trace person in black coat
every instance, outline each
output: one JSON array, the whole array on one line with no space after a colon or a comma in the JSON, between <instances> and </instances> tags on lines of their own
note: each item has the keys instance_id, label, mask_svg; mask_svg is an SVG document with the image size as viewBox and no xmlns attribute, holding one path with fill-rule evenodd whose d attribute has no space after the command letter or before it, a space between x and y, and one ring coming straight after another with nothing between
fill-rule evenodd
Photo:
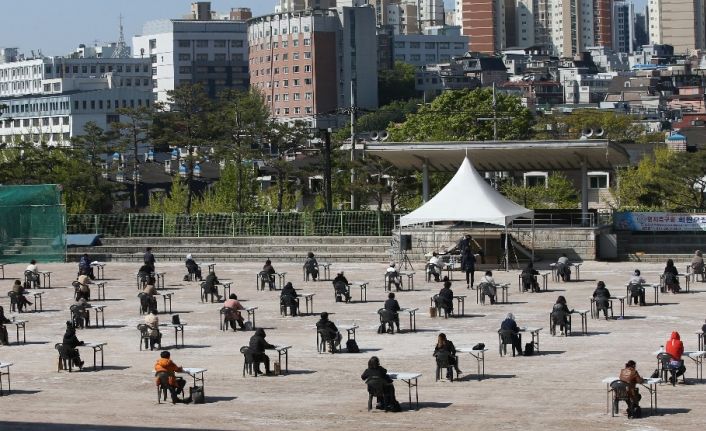
<instances>
[{"instance_id":1,"label":"person in black coat","mask_svg":"<svg viewBox=\"0 0 706 431\"><path fill-rule=\"evenodd\" d=\"M443 333L438 334L437 342L435 347L433 356L437 357L442 352L448 355L449 364L452 365L460 375L461 371L458 366L458 362L456 354L456 350L454 345L452 341L447 339L446 335ZM449 373L447 369L447 379L452 379L453 375Z\"/></svg>"},{"instance_id":2,"label":"person in black coat","mask_svg":"<svg viewBox=\"0 0 706 431\"><path fill-rule=\"evenodd\" d=\"M191 254L187 254L185 262L185 265L189 274L194 274L195 278L199 281L202 281L202 275L201 270L198 264L196 263Z\"/></svg>"},{"instance_id":3,"label":"person in black coat","mask_svg":"<svg viewBox=\"0 0 706 431\"><path fill-rule=\"evenodd\" d=\"M663 276L664 282L664 286L667 291L674 293L678 293L680 290L679 280L678 275L678 271L674 264L673 259L668 259L664 271Z\"/></svg>"},{"instance_id":4,"label":"person in black coat","mask_svg":"<svg viewBox=\"0 0 706 431\"><path fill-rule=\"evenodd\" d=\"M556 325L560 325L560 335L565 335L565 329L568 324L568 317L573 311L568 308L567 302L564 296L560 295L557 299L553 307L551 313L551 318L552 324L550 332L554 336L556 333L555 329Z\"/></svg>"},{"instance_id":5,"label":"person in black coat","mask_svg":"<svg viewBox=\"0 0 706 431\"><path fill-rule=\"evenodd\" d=\"M467 287L470 289L474 284L474 276L476 260L473 251L472 244L473 240L471 234L465 234L464 238L459 242L458 247L461 254L461 269L465 272Z\"/></svg>"},{"instance_id":6,"label":"person in black coat","mask_svg":"<svg viewBox=\"0 0 706 431\"><path fill-rule=\"evenodd\" d=\"M608 320L607 312L609 307L609 303L611 295L609 291L602 280L597 283L597 287L594 291L592 295L595 301L597 311L596 314L603 310L605 319Z\"/></svg>"},{"instance_id":7,"label":"person in black coat","mask_svg":"<svg viewBox=\"0 0 706 431\"><path fill-rule=\"evenodd\" d=\"M9 345L8 333L6 327L3 325L7 324L12 323L4 314L4 308L0 305L0 345Z\"/></svg>"},{"instance_id":8,"label":"person in black coat","mask_svg":"<svg viewBox=\"0 0 706 431\"><path fill-rule=\"evenodd\" d=\"M368 386L369 393L378 397L378 402L376 408L388 410L396 410L397 401L396 400L393 381L387 373L386 369L380 365L379 358L373 355L368 362L368 368L361 374L361 379L368 382L368 379L375 378L383 379L382 393L373 393L371 387ZM382 402L380 399L382 395Z\"/></svg>"},{"instance_id":9,"label":"person in black coat","mask_svg":"<svg viewBox=\"0 0 706 431\"><path fill-rule=\"evenodd\" d=\"M66 358L73 361L74 365L81 369L82 369L84 363L81 359L77 347L84 345L84 341L79 341L77 337L74 325L70 321L66 321L66 331L63 337L62 344L62 355Z\"/></svg>"},{"instance_id":10,"label":"person in black coat","mask_svg":"<svg viewBox=\"0 0 706 431\"><path fill-rule=\"evenodd\" d=\"M396 326L398 332L400 331L399 314L398 314L401 309L398 302L395 298L395 294L391 291L388 295L388 298L384 304L384 309L390 311L393 315L393 320Z\"/></svg>"},{"instance_id":11,"label":"person in black coat","mask_svg":"<svg viewBox=\"0 0 706 431\"><path fill-rule=\"evenodd\" d=\"M267 259L265 263L261 272L262 273L266 274L266 280L268 283L270 291L275 289L275 277L276 271L272 265L271 260Z\"/></svg>"},{"instance_id":12,"label":"person in black coat","mask_svg":"<svg viewBox=\"0 0 706 431\"><path fill-rule=\"evenodd\" d=\"M320 332L325 339L330 339L334 341L334 347L339 348L342 337L335 324L329 320L327 312L322 312L320 316L320 320L316 324L317 331Z\"/></svg>"},{"instance_id":13,"label":"person in black coat","mask_svg":"<svg viewBox=\"0 0 706 431\"><path fill-rule=\"evenodd\" d=\"M440 291L436 297L437 307L442 308L446 310L447 314L451 314L453 310L453 292L451 289L451 282L447 280L444 282L443 287Z\"/></svg>"},{"instance_id":14,"label":"person in black coat","mask_svg":"<svg viewBox=\"0 0 706 431\"><path fill-rule=\"evenodd\" d=\"M533 267L533 263L529 262L526 268L524 268L521 274L522 286L524 291L530 290L533 292L540 292L539 286L537 281L537 277L540 273L535 269Z\"/></svg>"},{"instance_id":15,"label":"person in black coat","mask_svg":"<svg viewBox=\"0 0 706 431\"><path fill-rule=\"evenodd\" d=\"M145 263L139 269L137 274L142 283L149 285L156 285L156 280L154 274L154 266L150 266L149 264Z\"/></svg>"},{"instance_id":16,"label":"person in black coat","mask_svg":"<svg viewBox=\"0 0 706 431\"><path fill-rule=\"evenodd\" d=\"M146 265L150 268L150 272L155 272L155 266L156 260L154 256L151 251L152 249L151 247L147 247L143 256L143 260L145 265Z\"/></svg>"},{"instance_id":17,"label":"person in black coat","mask_svg":"<svg viewBox=\"0 0 706 431\"><path fill-rule=\"evenodd\" d=\"M220 283L216 276L215 272L210 272L203 283L203 287L205 294L211 294L216 295L219 302L223 298L218 293L217 285Z\"/></svg>"},{"instance_id":18,"label":"person in black coat","mask_svg":"<svg viewBox=\"0 0 706 431\"><path fill-rule=\"evenodd\" d=\"M514 315L512 313L508 313L505 319L501 324L500 330L507 330L512 331L512 342L513 354L522 355L522 350L520 334L520 329L515 321Z\"/></svg>"},{"instance_id":19,"label":"person in black coat","mask_svg":"<svg viewBox=\"0 0 706 431\"><path fill-rule=\"evenodd\" d=\"M307 274L311 275L313 281L317 281L318 276L319 272L318 263L315 257L313 252L308 252L306 262L305 260L304 267Z\"/></svg>"},{"instance_id":20,"label":"person in black coat","mask_svg":"<svg viewBox=\"0 0 706 431\"><path fill-rule=\"evenodd\" d=\"M264 363L266 372L267 375L271 375L269 357L265 353L265 349L273 349L276 347L265 340L266 334L263 328L258 328L255 333L251 338L249 344L249 352L252 356L255 363ZM257 373L261 373L259 369Z\"/></svg>"},{"instance_id":21,"label":"person in black coat","mask_svg":"<svg viewBox=\"0 0 706 431\"><path fill-rule=\"evenodd\" d=\"M95 279L93 268L91 265L91 261L87 253L84 253L79 262L79 275L87 275L91 280Z\"/></svg>"},{"instance_id":22,"label":"person in black coat","mask_svg":"<svg viewBox=\"0 0 706 431\"><path fill-rule=\"evenodd\" d=\"M289 307L291 316L297 316L298 303L297 299L298 295L291 282L287 282L281 292L280 299L282 305L288 307Z\"/></svg>"}]
</instances>

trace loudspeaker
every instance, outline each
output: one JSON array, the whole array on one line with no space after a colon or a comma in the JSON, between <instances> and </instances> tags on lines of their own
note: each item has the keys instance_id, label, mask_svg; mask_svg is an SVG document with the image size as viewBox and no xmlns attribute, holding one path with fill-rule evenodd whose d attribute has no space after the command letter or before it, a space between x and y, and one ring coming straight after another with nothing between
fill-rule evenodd
<instances>
[{"instance_id":1,"label":"loudspeaker","mask_svg":"<svg viewBox=\"0 0 706 431\"><path fill-rule=\"evenodd\" d=\"M400 236L400 241L401 249L407 251L412 250L412 236L409 234L404 234Z\"/></svg>"}]
</instances>

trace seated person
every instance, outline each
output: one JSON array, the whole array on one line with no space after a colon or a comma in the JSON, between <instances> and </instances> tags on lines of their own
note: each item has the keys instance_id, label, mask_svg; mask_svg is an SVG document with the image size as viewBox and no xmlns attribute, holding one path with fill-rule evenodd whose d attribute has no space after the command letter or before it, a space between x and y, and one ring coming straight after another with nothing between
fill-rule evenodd
<instances>
[{"instance_id":1,"label":"seated person","mask_svg":"<svg viewBox=\"0 0 706 431\"><path fill-rule=\"evenodd\" d=\"M24 295L26 291L20 280L15 280L14 285L13 283L12 291L15 295L17 303L17 312L23 312L24 308L29 305L33 305Z\"/></svg>"},{"instance_id":2,"label":"seated person","mask_svg":"<svg viewBox=\"0 0 706 431\"><path fill-rule=\"evenodd\" d=\"M337 277L332 283L335 291L335 298L337 303L343 300L347 303L351 301L351 297L348 283L346 283ZM344 279L346 277L341 277Z\"/></svg>"},{"instance_id":3,"label":"seated person","mask_svg":"<svg viewBox=\"0 0 706 431\"><path fill-rule=\"evenodd\" d=\"M569 281L571 272L569 259L564 252L558 260L556 266L557 273L562 281Z\"/></svg>"},{"instance_id":4,"label":"seated person","mask_svg":"<svg viewBox=\"0 0 706 431\"><path fill-rule=\"evenodd\" d=\"M143 290L144 295L141 295L140 298L142 310L145 314L147 312L157 314L157 301L156 297L159 293L154 285L147 284Z\"/></svg>"},{"instance_id":5,"label":"seated person","mask_svg":"<svg viewBox=\"0 0 706 431\"><path fill-rule=\"evenodd\" d=\"M524 291L530 290L533 292L539 292L540 290L537 278L539 274L537 270L533 268L533 263L529 262L527 266L523 270L521 274L522 286Z\"/></svg>"},{"instance_id":6,"label":"seated person","mask_svg":"<svg viewBox=\"0 0 706 431\"><path fill-rule=\"evenodd\" d=\"M93 268L91 265L91 261L87 253L84 253L79 262L79 275L87 275L91 280L95 279Z\"/></svg>"},{"instance_id":7,"label":"seated person","mask_svg":"<svg viewBox=\"0 0 706 431\"><path fill-rule=\"evenodd\" d=\"M291 282L287 282L282 290L280 297L280 301L282 305L289 308L291 316L297 316L298 302L297 297L299 296L293 286Z\"/></svg>"},{"instance_id":8,"label":"seated person","mask_svg":"<svg viewBox=\"0 0 706 431\"><path fill-rule=\"evenodd\" d=\"M334 285L337 282L342 282L348 285L350 284L347 279L344 275L344 271L339 271L341 272L338 272L336 277L333 280Z\"/></svg>"},{"instance_id":9,"label":"seated person","mask_svg":"<svg viewBox=\"0 0 706 431\"><path fill-rule=\"evenodd\" d=\"M315 257L313 252L308 252L307 258L304 264L304 269L305 267L306 274L311 276L313 281L317 281L318 276L319 272L318 263Z\"/></svg>"},{"instance_id":10,"label":"seated person","mask_svg":"<svg viewBox=\"0 0 706 431\"><path fill-rule=\"evenodd\" d=\"M440 308L445 310L446 314L452 314L453 310L453 292L451 289L451 282L447 280L443 283L443 287L438 294L434 297L435 301L436 308Z\"/></svg>"},{"instance_id":11,"label":"seated person","mask_svg":"<svg viewBox=\"0 0 706 431\"><path fill-rule=\"evenodd\" d=\"M625 364L625 368L621 370L619 377L620 381L627 384L628 402L628 408L627 410L628 418L632 418L635 411L638 406L641 399L641 396L636 385L643 383L644 379L639 374L636 370L636 364L634 360L630 360ZM617 411L617 406L613 408Z\"/></svg>"},{"instance_id":12,"label":"seated person","mask_svg":"<svg viewBox=\"0 0 706 431\"><path fill-rule=\"evenodd\" d=\"M185 403L187 404L191 402L191 396L183 401L178 398L178 394L182 392L187 382L182 378L175 375L176 372L183 372L182 368L170 360L170 351L164 351L160 353L160 358L154 365L157 386L161 385L166 388L170 392L172 403Z\"/></svg>"},{"instance_id":13,"label":"seated person","mask_svg":"<svg viewBox=\"0 0 706 431\"><path fill-rule=\"evenodd\" d=\"M66 331L63 337L61 349L61 356L71 361L80 369L82 369L84 363L81 359L77 347L85 344L83 341L79 341L76 335L75 328L72 322L66 321Z\"/></svg>"},{"instance_id":14,"label":"seated person","mask_svg":"<svg viewBox=\"0 0 706 431\"><path fill-rule=\"evenodd\" d=\"M89 311L90 305L84 297L80 297L75 304L70 307L72 313L73 323L74 327L84 327L90 326L90 316Z\"/></svg>"},{"instance_id":15,"label":"seated person","mask_svg":"<svg viewBox=\"0 0 706 431\"><path fill-rule=\"evenodd\" d=\"M400 331L399 312L401 309L398 302L395 298L395 294L392 292L390 292L387 299L384 304L384 309L391 312L393 315L393 321L396 326L398 332Z\"/></svg>"},{"instance_id":16,"label":"seated person","mask_svg":"<svg viewBox=\"0 0 706 431\"><path fill-rule=\"evenodd\" d=\"M678 293L680 290L679 280L678 275L678 271L674 264L673 259L668 259L663 274L664 286L666 291L673 293Z\"/></svg>"},{"instance_id":17,"label":"seated person","mask_svg":"<svg viewBox=\"0 0 706 431\"><path fill-rule=\"evenodd\" d=\"M568 324L568 316L574 311L569 309L565 297L560 295L557 299L552 309L551 314L552 327L551 328L551 334L553 335L557 334L555 330L558 324L560 328L560 335L565 335L565 329Z\"/></svg>"},{"instance_id":18,"label":"seated person","mask_svg":"<svg viewBox=\"0 0 706 431\"><path fill-rule=\"evenodd\" d=\"M329 320L327 312L322 312L320 316L320 320L316 323L317 331L322 335L323 339L322 341L327 340L332 340L333 342L334 350L339 349L342 337L335 324Z\"/></svg>"},{"instance_id":19,"label":"seated person","mask_svg":"<svg viewBox=\"0 0 706 431\"><path fill-rule=\"evenodd\" d=\"M703 256L701 250L696 250L693 259L692 257L691 265L692 273L697 274L704 274L704 261Z\"/></svg>"},{"instance_id":20,"label":"seated person","mask_svg":"<svg viewBox=\"0 0 706 431\"><path fill-rule=\"evenodd\" d=\"M240 311L245 309L238 300L236 294L232 293L229 297L229 299L224 302L225 314L224 319L227 324L229 324L232 330L236 332L236 322L242 331L245 329L244 320L240 312Z\"/></svg>"},{"instance_id":21,"label":"seated person","mask_svg":"<svg viewBox=\"0 0 706 431\"><path fill-rule=\"evenodd\" d=\"M383 380L382 391L381 393L374 393L369 391L373 390L368 386L369 393L372 395L377 397L377 403L376 408L381 410L383 409L387 411L399 411L399 404L396 399L394 387L392 379L387 374L387 370L381 366L378 357L372 356L368 362L368 368L361 374L361 379L367 382L372 378L378 378Z\"/></svg>"},{"instance_id":22,"label":"seated person","mask_svg":"<svg viewBox=\"0 0 706 431\"><path fill-rule=\"evenodd\" d=\"M678 378L685 373L686 369L682 356L684 352L684 348L683 343L680 339L680 334L674 330L671 334L670 338L665 345L665 350L672 358L670 362L670 369L672 375L670 379L671 383L675 384Z\"/></svg>"},{"instance_id":23,"label":"seated person","mask_svg":"<svg viewBox=\"0 0 706 431\"><path fill-rule=\"evenodd\" d=\"M32 259L30 263L27 267L25 271L26 276L31 283L35 284L36 287L40 287L40 280L38 268L36 260ZM32 286L27 286L30 287Z\"/></svg>"},{"instance_id":24,"label":"seated person","mask_svg":"<svg viewBox=\"0 0 706 431\"><path fill-rule=\"evenodd\" d=\"M607 314L610 302L611 295L609 291L602 280L597 283L597 287L594 291L592 296L595 300L597 317L602 309L606 320L608 320Z\"/></svg>"},{"instance_id":25,"label":"seated person","mask_svg":"<svg viewBox=\"0 0 706 431\"><path fill-rule=\"evenodd\" d=\"M453 366L459 375L461 371L458 366L458 362L456 354L456 350L454 344L448 339L444 333L439 333L435 347L433 356L437 358L442 355L448 356L448 361L449 365ZM446 379L453 380L453 374L447 369Z\"/></svg>"},{"instance_id":26,"label":"seated person","mask_svg":"<svg viewBox=\"0 0 706 431\"><path fill-rule=\"evenodd\" d=\"M0 345L9 345L8 332L5 325L13 322L4 315L4 308L0 305Z\"/></svg>"},{"instance_id":27,"label":"seated person","mask_svg":"<svg viewBox=\"0 0 706 431\"><path fill-rule=\"evenodd\" d=\"M427 271L430 275L434 277L435 282L440 282L441 270L443 269L443 265L436 251L434 251L427 265Z\"/></svg>"},{"instance_id":28,"label":"seated person","mask_svg":"<svg viewBox=\"0 0 706 431\"><path fill-rule=\"evenodd\" d=\"M518 326L515 321L514 315L512 313L508 313L505 319L501 324L500 331L512 331L512 343L513 355L522 355L523 353L522 347L521 345L520 330Z\"/></svg>"},{"instance_id":29,"label":"seated person","mask_svg":"<svg viewBox=\"0 0 706 431\"><path fill-rule=\"evenodd\" d=\"M148 334L150 338L149 343L150 349L155 348L159 349L161 346L161 339L162 335L159 329L159 318L155 313L151 312L146 315L144 321L148 328Z\"/></svg>"},{"instance_id":30,"label":"seated person","mask_svg":"<svg viewBox=\"0 0 706 431\"><path fill-rule=\"evenodd\" d=\"M78 278L78 284L79 282L78 290L76 294L76 300L83 298L90 302L90 289L89 284L93 283L88 275L80 275Z\"/></svg>"},{"instance_id":31,"label":"seated person","mask_svg":"<svg viewBox=\"0 0 706 431\"><path fill-rule=\"evenodd\" d=\"M196 263L191 254L187 254L185 262L185 265L189 274L193 274L196 280L202 281L202 275L201 270L198 264Z\"/></svg>"},{"instance_id":32,"label":"seated person","mask_svg":"<svg viewBox=\"0 0 706 431\"><path fill-rule=\"evenodd\" d=\"M276 289L275 282L275 276L276 272L272 264L270 259L267 259L260 274L264 275L261 282L268 282L270 291Z\"/></svg>"},{"instance_id":33,"label":"seated person","mask_svg":"<svg viewBox=\"0 0 706 431\"><path fill-rule=\"evenodd\" d=\"M140 280L144 284L156 284L153 266L148 265L150 264L145 263L139 269L137 274Z\"/></svg>"},{"instance_id":34,"label":"seated person","mask_svg":"<svg viewBox=\"0 0 706 431\"><path fill-rule=\"evenodd\" d=\"M215 272L210 272L207 276L205 281L201 284L204 291L204 297L209 294L213 296L214 295L217 297L219 302L223 299L218 293L217 285L220 283L216 276Z\"/></svg>"},{"instance_id":35,"label":"seated person","mask_svg":"<svg viewBox=\"0 0 706 431\"><path fill-rule=\"evenodd\" d=\"M496 284L492 275L492 271L485 271L484 277L480 280L479 287L482 296L489 296L491 305L496 303L497 289Z\"/></svg>"},{"instance_id":36,"label":"seated person","mask_svg":"<svg viewBox=\"0 0 706 431\"><path fill-rule=\"evenodd\" d=\"M144 264L149 270L149 272L153 273L155 272L155 268L156 260L153 254L152 253L152 248L150 247L146 247L145 252L143 256L143 260Z\"/></svg>"},{"instance_id":37,"label":"seated person","mask_svg":"<svg viewBox=\"0 0 706 431\"><path fill-rule=\"evenodd\" d=\"M643 286L647 281L642 277L639 269L636 268L628 282L628 289L630 292L630 301L634 301L632 302L637 305L639 300L639 305L645 305L645 290Z\"/></svg>"},{"instance_id":38,"label":"seated person","mask_svg":"<svg viewBox=\"0 0 706 431\"><path fill-rule=\"evenodd\" d=\"M252 356L255 364L264 363L266 375L272 375L270 368L270 362L269 358L265 353L265 349L273 349L276 347L265 340L266 334L264 328L258 328L250 339L248 351ZM258 373L262 372L258 369Z\"/></svg>"},{"instance_id":39,"label":"seated person","mask_svg":"<svg viewBox=\"0 0 706 431\"><path fill-rule=\"evenodd\" d=\"M387 268L386 273L387 287L390 291L392 283L396 286L396 290L399 291L401 284L401 278L399 273L394 262L390 262L390 266Z\"/></svg>"}]
</instances>

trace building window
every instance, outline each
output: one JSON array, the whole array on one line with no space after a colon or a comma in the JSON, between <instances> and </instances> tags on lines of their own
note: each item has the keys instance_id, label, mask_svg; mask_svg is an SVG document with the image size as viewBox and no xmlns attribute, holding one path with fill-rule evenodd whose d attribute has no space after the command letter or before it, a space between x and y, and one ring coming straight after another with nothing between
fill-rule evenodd
<instances>
[{"instance_id":1,"label":"building window","mask_svg":"<svg viewBox=\"0 0 706 431\"><path fill-rule=\"evenodd\" d=\"M311 39L309 38L305 38L303 41L304 46L310 46L311 44Z\"/></svg>"},{"instance_id":2,"label":"building window","mask_svg":"<svg viewBox=\"0 0 706 431\"><path fill-rule=\"evenodd\" d=\"M436 56L433 54L426 54L425 57L425 61L430 62L432 62L436 60Z\"/></svg>"},{"instance_id":3,"label":"building window","mask_svg":"<svg viewBox=\"0 0 706 431\"><path fill-rule=\"evenodd\" d=\"M190 66L180 66L179 69L179 73L185 74L189 74L192 73L192 67Z\"/></svg>"},{"instance_id":4,"label":"building window","mask_svg":"<svg viewBox=\"0 0 706 431\"><path fill-rule=\"evenodd\" d=\"M295 73L299 73L300 67L301 66L293 66L292 68L292 72Z\"/></svg>"},{"instance_id":5,"label":"building window","mask_svg":"<svg viewBox=\"0 0 706 431\"><path fill-rule=\"evenodd\" d=\"M304 68L304 72L311 72L311 65L305 65Z\"/></svg>"},{"instance_id":6,"label":"building window","mask_svg":"<svg viewBox=\"0 0 706 431\"><path fill-rule=\"evenodd\" d=\"M608 189L608 174L589 174L589 189Z\"/></svg>"},{"instance_id":7,"label":"building window","mask_svg":"<svg viewBox=\"0 0 706 431\"><path fill-rule=\"evenodd\" d=\"M299 40L297 39L295 39L291 42L293 42L293 47L298 47L299 45Z\"/></svg>"},{"instance_id":8,"label":"building window","mask_svg":"<svg viewBox=\"0 0 706 431\"><path fill-rule=\"evenodd\" d=\"M295 86L299 86L300 84L300 79L294 79L293 81L293 85Z\"/></svg>"},{"instance_id":9,"label":"building window","mask_svg":"<svg viewBox=\"0 0 706 431\"><path fill-rule=\"evenodd\" d=\"M300 58L300 53L298 52L294 52L292 55L292 59L295 60L299 60Z\"/></svg>"},{"instance_id":10,"label":"building window","mask_svg":"<svg viewBox=\"0 0 706 431\"><path fill-rule=\"evenodd\" d=\"M207 62L208 60L208 54L203 53L201 54L196 54L196 61L199 62Z\"/></svg>"},{"instance_id":11,"label":"building window","mask_svg":"<svg viewBox=\"0 0 706 431\"><path fill-rule=\"evenodd\" d=\"M306 59L310 59L311 57L311 52L309 51L305 51L304 54L304 58Z\"/></svg>"},{"instance_id":12,"label":"building window","mask_svg":"<svg viewBox=\"0 0 706 431\"><path fill-rule=\"evenodd\" d=\"M209 41L207 40L203 40L203 39L201 40L196 40L196 47L199 48L207 48L209 45Z\"/></svg>"},{"instance_id":13,"label":"building window","mask_svg":"<svg viewBox=\"0 0 706 431\"><path fill-rule=\"evenodd\" d=\"M312 79L310 78L305 78L304 81L305 85L311 85L312 83Z\"/></svg>"},{"instance_id":14,"label":"building window","mask_svg":"<svg viewBox=\"0 0 706 431\"><path fill-rule=\"evenodd\" d=\"M225 48L226 46L226 41L224 40L214 40L214 48Z\"/></svg>"},{"instance_id":15,"label":"building window","mask_svg":"<svg viewBox=\"0 0 706 431\"><path fill-rule=\"evenodd\" d=\"M300 99L300 93L293 93L293 100L295 101L299 101Z\"/></svg>"},{"instance_id":16,"label":"building window","mask_svg":"<svg viewBox=\"0 0 706 431\"><path fill-rule=\"evenodd\" d=\"M225 61L226 59L226 54L215 54L214 56L214 60L217 61Z\"/></svg>"},{"instance_id":17,"label":"building window","mask_svg":"<svg viewBox=\"0 0 706 431\"><path fill-rule=\"evenodd\" d=\"M411 54L410 56L410 60L413 61L420 61L420 54Z\"/></svg>"},{"instance_id":18,"label":"building window","mask_svg":"<svg viewBox=\"0 0 706 431\"><path fill-rule=\"evenodd\" d=\"M410 42L410 48L414 48L419 49L420 47L420 42Z\"/></svg>"},{"instance_id":19,"label":"building window","mask_svg":"<svg viewBox=\"0 0 706 431\"><path fill-rule=\"evenodd\" d=\"M403 41L397 41L395 42L394 43L394 47L397 48L405 48L405 42Z\"/></svg>"},{"instance_id":20,"label":"building window","mask_svg":"<svg viewBox=\"0 0 706 431\"><path fill-rule=\"evenodd\" d=\"M185 53L180 53L178 56L178 60L181 61L191 61L191 54ZM156 57L155 55L154 57ZM155 61L156 63L156 60Z\"/></svg>"},{"instance_id":21,"label":"building window","mask_svg":"<svg viewBox=\"0 0 706 431\"><path fill-rule=\"evenodd\" d=\"M156 39L150 39L149 42L149 49L156 49L157 45L156 43Z\"/></svg>"},{"instance_id":22,"label":"building window","mask_svg":"<svg viewBox=\"0 0 706 431\"><path fill-rule=\"evenodd\" d=\"M178 43L178 47L183 48L187 48L191 46L191 41L189 40L179 40Z\"/></svg>"},{"instance_id":23,"label":"building window","mask_svg":"<svg viewBox=\"0 0 706 431\"><path fill-rule=\"evenodd\" d=\"M306 92L305 95L305 100L312 100L312 93L310 92Z\"/></svg>"},{"instance_id":24,"label":"building window","mask_svg":"<svg viewBox=\"0 0 706 431\"><path fill-rule=\"evenodd\" d=\"M433 42L425 42L425 48L428 49L435 49L435 43Z\"/></svg>"}]
</instances>

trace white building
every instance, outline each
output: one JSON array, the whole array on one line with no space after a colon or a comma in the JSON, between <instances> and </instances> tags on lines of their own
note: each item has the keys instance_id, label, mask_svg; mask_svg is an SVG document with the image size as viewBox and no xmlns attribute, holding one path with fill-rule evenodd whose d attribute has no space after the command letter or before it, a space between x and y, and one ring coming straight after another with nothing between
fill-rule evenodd
<instances>
[{"instance_id":1,"label":"white building","mask_svg":"<svg viewBox=\"0 0 706 431\"><path fill-rule=\"evenodd\" d=\"M220 20L159 20L147 22L143 27L143 35L133 36L133 56L150 59L155 91L158 102L167 102L167 91L172 90L181 83L203 83L209 95L213 97L223 88L236 88L245 90L249 87L248 74L248 61L247 24L243 22Z\"/></svg>"},{"instance_id":2,"label":"white building","mask_svg":"<svg viewBox=\"0 0 706 431\"><path fill-rule=\"evenodd\" d=\"M122 107L150 106L153 102L151 69L148 60L129 58L85 58L43 57L31 59L0 63L0 104L8 105L0 120L0 143L10 143L17 139L35 143L44 142L50 145L69 145L71 138L82 134L85 123L92 121L105 130L120 119L115 110Z\"/></svg>"},{"instance_id":3,"label":"white building","mask_svg":"<svg viewBox=\"0 0 706 431\"><path fill-rule=\"evenodd\" d=\"M463 56L467 50L468 44L468 37L461 35L459 27L433 27L427 29L428 34L406 34L394 35L392 44L393 58L396 61L400 61L421 67L430 64L449 62L452 58Z\"/></svg>"}]
</instances>

